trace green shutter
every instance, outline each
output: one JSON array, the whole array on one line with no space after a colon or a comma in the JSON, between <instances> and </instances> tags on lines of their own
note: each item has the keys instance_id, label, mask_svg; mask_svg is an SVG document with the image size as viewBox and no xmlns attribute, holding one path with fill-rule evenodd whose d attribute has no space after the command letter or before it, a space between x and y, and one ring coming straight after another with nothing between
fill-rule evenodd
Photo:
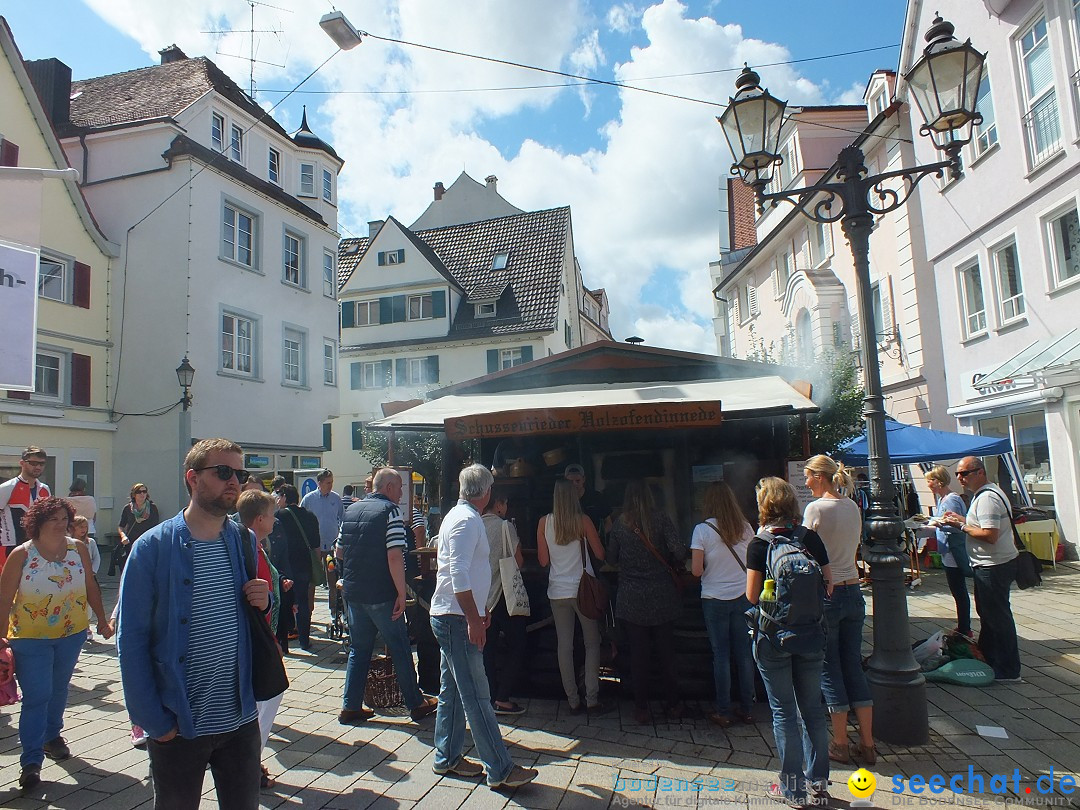
<instances>
[{"instance_id":1,"label":"green shutter","mask_svg":"<svg viewBox=\"0 0 1080 810\"><path fill-rule=\"evenodd\" d=\"M499 350L495 349L491 349L487 351L487 361L488 373L492 373L500 369L499 354Z\"/></svg>"},{"instance_id":2,"label":"green shutter","mask_svg":"<svg viewBox=\"0 0 1080 810\"><path fill-rule=\"evenodd\" d=\"M407 360L402 358L395 359L395 374L396 378L394 382L395 385L400 386L406 385L408 381L407 376Z\"/></svg>"},{"instance_id":3,"label":"green shutter","mask_svg":"<svg viewBox=\"0 0 1080 810\"><path fill-rule=\"evenodd\" d=\"M396 251L397 255L397 261L399 264L404 263L405 259L405 253L404 249L400 249Z\"/></svg>"},{"instance_id":4,"label":"green shutter","mask_svg":"<svg viewBox=\"0 0 1080 810\"><path fill-rule=\"evenodd\" d=\"M352 449L358 451L363 449L363 422L357 421L353 421L351 424L351 429Z\"/></svg>"},{"instance_id":5,"label":"green shutter","mask_svg":"<svg viewBox=\"0 0 1080 810\"><path fill-rule=\"evenodd\" d=\"M404 322L407 320L407 298L404 294L392 297L392 323Z\"/></svg>"},{"instance_id":6,"label":"green shutter","mask_svg":"<svg viewBox=\"0 0 1080 810\"><path fill-rule=\"evenodd\" d=\"M332 447L332 427L330 423L324 423L322 426L322 430L323 436L322 443L324 451L331 451Z\"/></svg>"},{"instance_id":7,"label":"green shutter","mask_svg":"<svg viewBox=\"0 0 1080 810\"><path fill-rule=\"evenodd\" d=\"M442 318L446 316L446 294L445 290L436 290L432 292L432 312L433 318Z\"/></svg>"},{"instance_id":8,"label":"green shutter","mask_svg":"<svg viewBox=\"0 0 1080 810\"><path fill-rule=\"evenodd\" d=\"M376 387L379 388L384 388L389 387L392 383L388 378L390 377L392 370L392 360L385 360L380 361L379 370L379 375Z\"/></svg>"},{"instance_id":9,"label":"green shutter","mask_svg":"<svg viewBox=\"0 0 1080 810\"><path fill-rule=\"evenodd\" d=\"M427 381L430 383L439 383L439 359L438 355L433 355L426 358L427 370Z\"/></svg>"},{"instance_id":10,"label":"green shutter","mask_svg":"<svg viewBox=\"0 0 1080 810\"><path fill-rule=\"evenodd\" d=\"M350 301L341 302L341 324L342 328L354 327L355 323L355 302Z\"/></svg>"},{"instance_id":11,"label":"green shutter","mask_svg":"<svg viewBox=\"0 0 1080 810\"><path fill-rule=\"evenodd\" d=\"M377 253L378 265L383 267L386 263L385 258L387 252L381 251Z\"/></svg>"},{"instance_id":12,"label":"green shutter","mask_svg":"<svg viewBox=\"0 0 1080 810\"><path fill-rule=\"evenodd\" d=\"M362 389L362 364L359 362L350 363L350 388L354 390Z\"/></svg>"},{"instance_id":13,"label":"green shutter","mask_svg":"<svg viewBox=\"0 0 1080 810\"><path fill-rule=\"evenodd\" d=\"M521 348L522 360L523 363L527 363L533 361L533 347L528 345Z\"/></svg>"},{"instance_id":14,"label":"green shutter","mask_svg":"<svg viewBox=\"0 0 1080 810\"><path fill-rule=\"evenodd\" d=\"M381 297L379 300L379 320L380 324L393 323L393 297Z\"/></svg>"}]
</instances>

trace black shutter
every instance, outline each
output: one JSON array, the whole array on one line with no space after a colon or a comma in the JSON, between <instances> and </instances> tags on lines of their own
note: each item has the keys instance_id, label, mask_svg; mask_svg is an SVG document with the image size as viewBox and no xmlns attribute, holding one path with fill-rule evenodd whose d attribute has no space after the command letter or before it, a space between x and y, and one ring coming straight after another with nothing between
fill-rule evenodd
<instances>
[{"instance_id":1,"label":"black shutter","mask_svg":"<svg viewBox=\"0 0 1080 810\"><path fill-rule=\"evenodd\" d=\"M386 263L386 251L380 251L377 255L378 265L383 267Z\"/></svg>"},{"instance_id":2,"label":"black shutter","mask_svg":"<svg viewBox=\"0 0 1080 810\"><path fill-rule=\"evenodd\" d=\"M399 358L395 360L395 376L396 374L395 385L400 386L405 385L409 382L407 378L407 360L403 358Z\"/></svg>"},{"instance_id":3,"label":"black shutter","mask_svg":"<svg viewBox=\"0 0 1080 810\"><path fill-rule=\"evenodd\" d=\"M393 323L393 298L389 297L381 297L379 300L379 324Z\"/></svg>"},{"instance_id":4,"label":"black shutter","mask_svg":"<svg viewBox=\"0 0 1080 810\"><path fill-rule=\"evenodd\" d=\"M397 257L397 261L400 265L400 263L404 263L405 259L405 253L404 249L400 249L396 251Z\"/></svg>"},{"instance_id":5,"label":"black shutter","mask_svg":"<svg viewBox=\"0 0 1080 810\"><path fill-rule=\"evenodd\" d=\"M341 309L341 324L342 328L354 327L355 323L355 302L351 301L346 301L340 303Z\"/></svg>"},{"instance_id":6,"label":"black shutter","mask_svg":"<svg viewBox=\"0 0 1080 810\"><path fill-rule=\"evenodd\" d=\"M432 314L433 318L442 318L446 316L446 290L436 290L432 292Z\"/></svg>"},{"instance_id":7,"label":"black shutter","mask_svg":"<svg viewBox=\"0 0 1080 810\"><path fill-rule=\"evenodd\" d=\"M527 363L533 361L533 346L524 346L521 348L522 362Z\"/></svg>"},{"instance_id":8,"label":"black shutter","mask_svg":"<svg viewBox=\"0 0 1080 810\"><path fill-rule=\"evenodd\" d=\"M407 297L404 295L393 296L392 301L393 314L392 321L395 323L407 321Z\"/></svg>"},{"instance_id":9,"label":"black shutter","mask_svg":"<svg viewBox=\"0 0 1080 810\"><path fill-rule=\"evenodd\" d=\"M363 449L363 422L357 421L353 421L351 424L352 449L358 451Z\"/></svg>"},{"instance_id":10,"label":"black shutter","mask_svg":"<svg viewBox=\"0 0 1080 810\"><path fill-rule=\"evenodd\" d=\"M322 441L323 449L326 451L331 451L332 447L332 427L330 423L324 423L322 426L322 432L323 436Z\"/></svg>"},{"instance_id":11,"label":"black shutter","mask_svg":"<svg viewBox=\"0 0 1080 810\"><path fill-rule=\"evenodd\" d=\"M427 383L439 383L439 359L438 355L433 355L426 358L427 372Z\"/></svg>"},{"instance_id":12,"label":"black shutter","mask_svg":"<svg viewBox=\"0 0 1080 810\"><path fill-rule=\"evenodd\" d=\"M499 357L499 350L495 349L491 349L487 351L487 369L489 374L499 370L500 366Z\"/></svg>"}]
</instances>

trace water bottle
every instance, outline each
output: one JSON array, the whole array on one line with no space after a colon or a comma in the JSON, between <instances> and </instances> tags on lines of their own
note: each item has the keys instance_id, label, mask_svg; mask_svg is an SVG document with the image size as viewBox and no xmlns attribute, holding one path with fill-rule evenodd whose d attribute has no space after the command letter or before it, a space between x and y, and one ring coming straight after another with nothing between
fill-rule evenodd
<instances>
[{"instance_id":1,"label":"water bottle","mask_svg":"<svg viewBox=\"0 0 1080 810\"><path fill-rule=\"evenodd\" d=\"M765 602L776 602L776 597L775 587L776 585L775 580L771 579L766 579L763 584L763 588L758 601Z\"/></svg>"}]
</instances>

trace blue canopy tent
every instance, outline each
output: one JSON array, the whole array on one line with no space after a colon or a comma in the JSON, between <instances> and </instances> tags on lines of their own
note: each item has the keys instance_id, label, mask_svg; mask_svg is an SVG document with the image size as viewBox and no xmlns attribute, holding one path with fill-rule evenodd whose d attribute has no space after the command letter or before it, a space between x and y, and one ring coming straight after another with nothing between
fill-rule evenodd
<instances>
[{"instance_id":1,"label":"blue canopy tent","mask_svg":"<svg viewBox=\"0 0 1080 810\"><path fill-rule=\"evenodd\" d=\"M892 419L886 419L886 428L888 452L892 464L908 464L961 458L967 456L991 456L1009 454L1012 450L1009 438L989 437L940 431L908 425ZM838 455L842 461L850 466L866 466L868 462L867 455L867 438L865 433L841 445Z\"/></svg>"}]
</instances>

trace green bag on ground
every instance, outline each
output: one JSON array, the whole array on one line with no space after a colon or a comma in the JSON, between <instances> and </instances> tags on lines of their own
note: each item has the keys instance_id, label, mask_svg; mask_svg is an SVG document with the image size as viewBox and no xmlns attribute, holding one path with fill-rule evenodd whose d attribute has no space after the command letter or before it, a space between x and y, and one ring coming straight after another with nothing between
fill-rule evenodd
<instances>
[{"instance_id":1,"label":"green bag on ground","mask_svg":"<svg viewBox=\"0 0 1080 810\"><path fill-rule=\"evenodd\" d=\"M985 686L991 684L994 680L994 673L992 668L983 662L972 659L957 659L944 664L936 669L923 673L926 680L968 686Z\"/></svg>"}]
</instances>

